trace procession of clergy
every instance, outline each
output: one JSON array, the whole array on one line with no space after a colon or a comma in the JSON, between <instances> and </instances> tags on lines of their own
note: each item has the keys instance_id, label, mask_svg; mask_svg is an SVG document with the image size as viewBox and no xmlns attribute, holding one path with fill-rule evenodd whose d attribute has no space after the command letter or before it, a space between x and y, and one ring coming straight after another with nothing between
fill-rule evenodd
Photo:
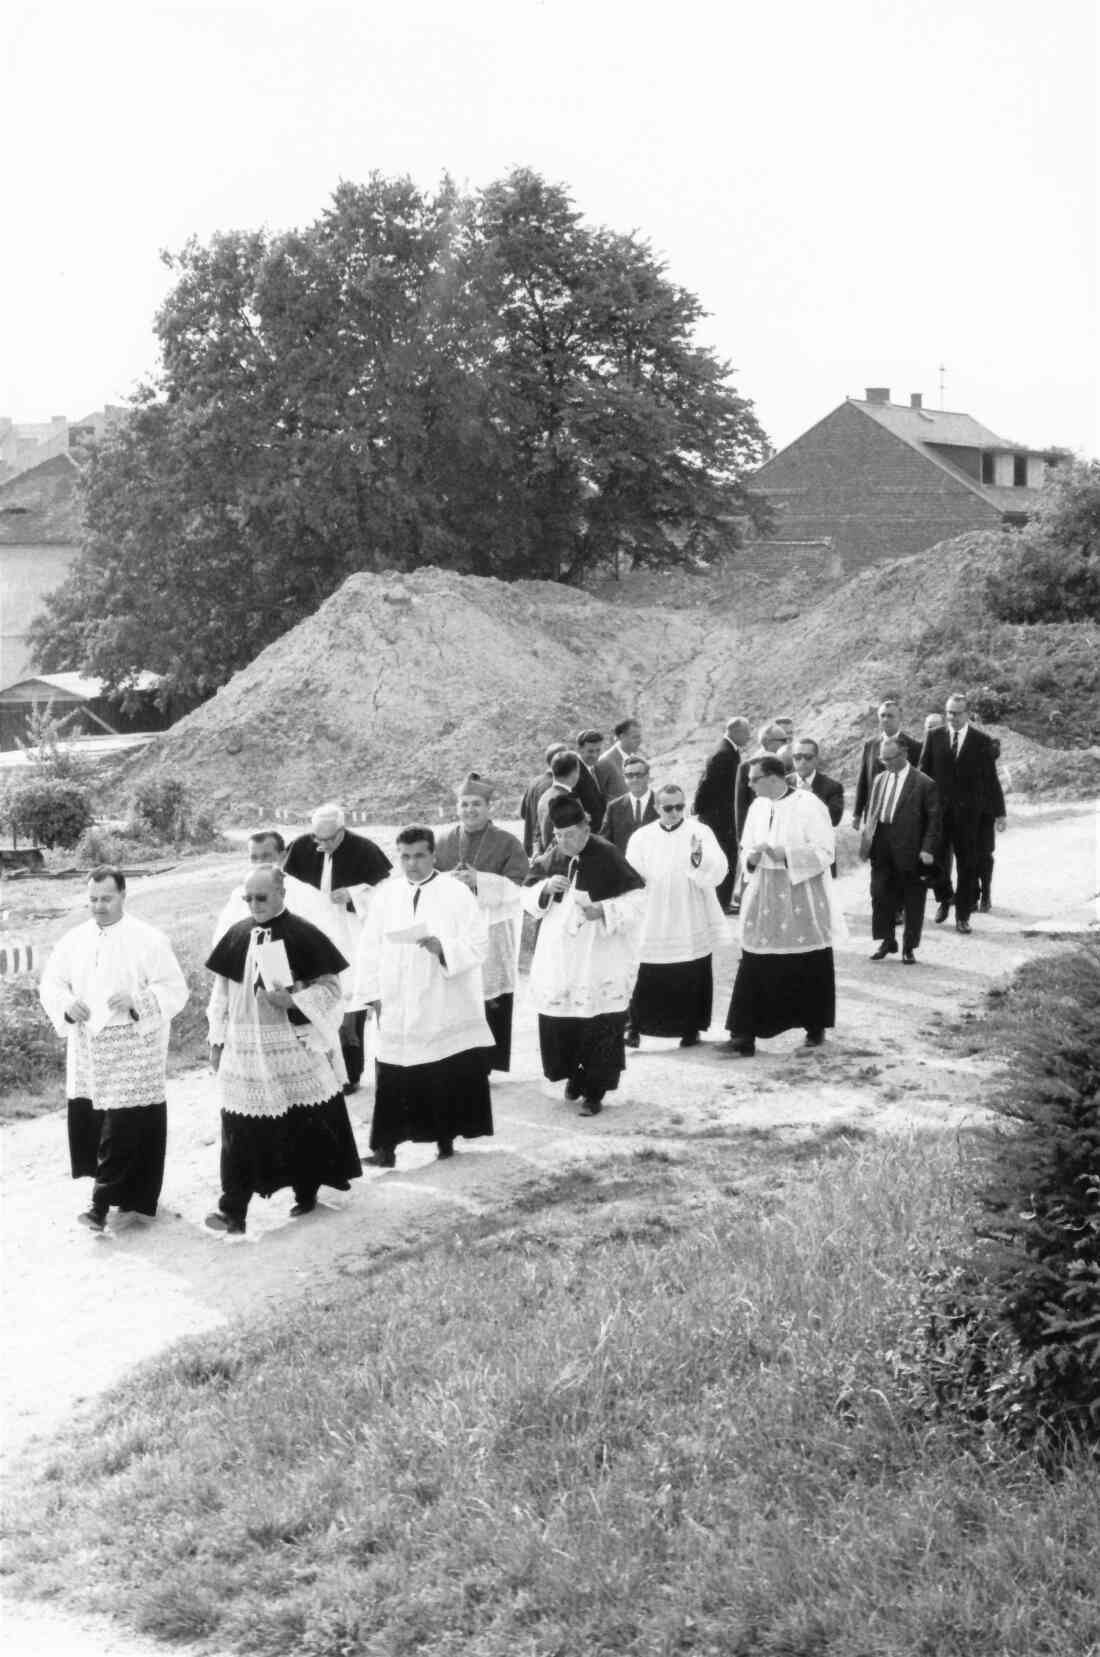
<instances>
[{"instance_id":1,"label":"procession of clergy","mask_svg":"<svg viewBox=\"0 0 1100 1657\"><path fill-rule=\"evenodd\" d=\"M457 788L458 823L441 834L415 823L396 834L398 870L370 839L348 830L338 805L319 806L308 833L289 844L268 828L250 836L250 872L217 919L210 954L209 1044L221 1107L220 1198L205 1224L230 1237L244 1236L250 1199L290 1187L295 1217L313 1211L321 1185L346 1191L362 1166L345 1103L362 1078L367 1020L372 1020L375 1069L369 1164L392 1169L404 1141L435 1143L440 1158L453 1157L455 1140L493 1133L489 1073L509 1070L523 912L539 922L529 976L544 1073L587 1118L598 1114L643 1036L672 1037L691 1048L712 1022L714 951L729 939L726 915L739 913L741 950L720 1055L750 1059L758 1041L798 1027L815 1048L835 1022L834 944L846 934L835 892L835 829L843 813L843 787L818 769L818 746L782 718L765 725L750 755L746 721L732 719L699 784L689 816L684 791L673 783L652 789L638 721L622 720L608 749L598 731L581 731L574 749L556 742L522 800L523 841L491 822L492 785L473 772ZM166 1149L165 1065L171 1020L188 999L186 981L162 932L125 913L125 875L105 866L88 876L90 918L60 939L41 976L41 1002L68 1046L66 1087L72 1176L93 1178L91 1203L79 1222L101 1234L114 1208L122 1225L156 1215ZM955 906L957 930L969 933L972 910L987 907L992 845L983 823L1004 820L990 739L970 725L964 697L951 697L945 721L930 716L923 746L903 732L896 702L879 708L880 733L864 746L853 819L870 863L875 961L897 953L897 922L902 921L902 962L914 963L929 883L939 899L938 922Z\"/></svg>"}]
</instances>

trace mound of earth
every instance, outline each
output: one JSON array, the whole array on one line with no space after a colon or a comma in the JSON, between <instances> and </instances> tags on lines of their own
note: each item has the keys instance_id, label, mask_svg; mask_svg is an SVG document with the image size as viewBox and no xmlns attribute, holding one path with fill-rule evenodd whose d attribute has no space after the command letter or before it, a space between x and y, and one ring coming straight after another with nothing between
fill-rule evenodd
<instances>
[{"instance_id":1,"label":"mound of earth","mask_svg":"<svg viewBox=\"0 0 1100 1657\"><path fill-rule=\"evenodd\" d=\"M878 700L920 681L915 644L928 627L980 626L987 536L965 536L837 583L812 555L783 564L762 548L710 576L642 576L592 594L546 582L505 583L428 568L409 574L355 574L312 616L270 646L208 702L164 734L126 768L126 785L156 772L183 777L198 802L224 822L295 821L322 799L336 798L379 819L450 816L454 785L471 768L494 778L500 787L502 816L514 808L548 741L592 725L607 731L625 712L639 715L659 777L692 786L727 717L741 711L755 724L784 711L823 745L823 767L849 781ZM1001 729L1004 762L1032 788L1073 785L1068 757ZM908 708L908 728L918 731L926 706L943 705L941 696Z\"/></svg>"}]
</instances>

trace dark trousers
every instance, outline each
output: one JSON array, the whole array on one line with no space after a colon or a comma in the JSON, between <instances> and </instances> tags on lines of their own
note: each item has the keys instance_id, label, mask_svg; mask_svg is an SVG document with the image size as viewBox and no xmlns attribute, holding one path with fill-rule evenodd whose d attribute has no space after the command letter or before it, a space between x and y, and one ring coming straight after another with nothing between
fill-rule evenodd
<instances>
[{"instance_id":1,"label":"dark trousers","mask_svg":"<svg viewBox=\"0 0 1100 1657\"><path fill-rule=\"evenodd\" d=\"M940 860L947 872L953 856L955 865L954 901L957 921L967 921L977 905L979 880L979 817L977 813L947 806L943 815ZM942 888L937 888L936 895L939 902L950 902L950 891L946 897L940 895Z\"/></svg>"},{"instance_id":2,"label":"dark trousers","mask_svg":"<svg viewBox=\"0 0 1100 1657\"><path fill-rule=\"evenodd\" d=\"M995 819L992 814L983 813L978 822L978 858L977 862L978 894L983 902L990 902L996 837Z\"/></svg>"},{"instance_id":3,"label":"dark trousers","mask_svg":"<svg viewBox=\"0 0 1100 1657\"><path fill-rule=\"evenodd\" d=\"M350 1040L345 1030L341 1031L341 1050L348 1076L349 1085L358 1085L361 1081L364 1065L364 1035L367 1010L363 1009L353 1014L354 1022L354 1043Z\"/></svg>"},{"instance_id":4,"label":"dark trousers","mask_svg":"<svg viewBox=\"0 0 1100 1657\"><path fill-rule=\"evenodd\" d=\"M735 831L729 834L716 836L728 862L728 872L716 889L716 895L721 906L725 909L730 905L737 878L738 868L738 841Z\"/></svg>"},{"instance_id":5,"label":"dark trousers","mask_svg":"<svg viewBox=\"0 0 1100 1657\"><path fill-rule=\"evenodd\" d=\"M872 933L873 940L890 943L896 941L896 924L899 911L903 914L903 949L914 950L920 945L927 891L917 871L899 866L888 838L889 827L880 824L872 847L871 868Z\"/></svg>"},{"instance_id":6,"label":"dark trousers","mask_svg":"<svg viewBox=\"0 0 1100 1657\"><path fill-rule=\"evenodd\" d=\"M73 1178L91 1176L94 1181L90 1207L103 1218L114 1205L122 1211L155 1216L162 1187L166 1153L167 1119L165 1103L98 1111L86 1097L68 1100L68 1134Z\"/></svg>"}]
</instances>

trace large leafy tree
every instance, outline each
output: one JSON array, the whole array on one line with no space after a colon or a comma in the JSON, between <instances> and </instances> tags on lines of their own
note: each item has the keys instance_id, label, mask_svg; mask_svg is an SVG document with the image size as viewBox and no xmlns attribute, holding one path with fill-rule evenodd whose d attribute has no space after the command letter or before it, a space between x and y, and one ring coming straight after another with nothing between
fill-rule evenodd
<instances>
[{"instance_id":1,"label":"large leafy tree","mask_svg":"<svg viewBox=\"0 0 1100 1657\"><path fill-rule=\"evenodd\" d=\"M279 235L226 232L169 259L178 281L156 320L162 368L135 401L131 419L91 456L84 479L86 545L68 580L52 597L33 631L41 667L81 666L120 686L139 667L163 672L169 693L202 698L325 598L353 570L441 565L473 573L575 581L624 561L668 565L736 544L737 524L762 512L741 481L767 450L750 404L735 392L727 365L694 343L699 301L675 285L641 239L585 225L564 190L523 169L477 194L461 194L448 179L430 196L405 179L340 185L325 213L307 229Z\"/></svg>"}]
</instances>

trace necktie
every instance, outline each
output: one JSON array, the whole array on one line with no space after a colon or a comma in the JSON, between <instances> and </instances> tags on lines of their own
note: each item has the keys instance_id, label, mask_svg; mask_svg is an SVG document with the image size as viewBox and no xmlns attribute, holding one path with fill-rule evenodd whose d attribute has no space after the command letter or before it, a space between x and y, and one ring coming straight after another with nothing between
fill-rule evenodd
<instances>
[{"instance_id":1,"label":"necktie","mask_svg":"<svg viewBox=\"0 0 1100 1657\"><path fill-rule=\"evenodd\" d=\"M881 819L884 823L888 824L892 822L895 800L895 793L897 784L896 775L888 773L885 781Z\"/></svg>"},{"instance_id":2,"label":"necktie","mask_svg":"<svg viewBox=\"0 0 1100 1657\"><path fill-rule=\"evenodd\" d=\"M636 825L639 825L641 821L641 799L636 797L634 801L634 820Z\"/></svg>"},{"instance_id":3,"label":"necktie","mask_svg":"<svg viewBox=\"0 0 1100 1657\"><path fill-rule=\"evenodd\" d=\"M412 912L415 917L417 911L419 900L421 893L421 887L417 886L414 890L412 905Z\"/></svg>"},{"instance_id":4,"label":"necktie","mask_svg":"<svg viewBox=\"0 0 1100 1657\"><path fill-rule=\"evenodd\" d=\"M953 760L957 760L959 749L959 731L953 731L951 748Z\"/></svg>"}]
</instances>

